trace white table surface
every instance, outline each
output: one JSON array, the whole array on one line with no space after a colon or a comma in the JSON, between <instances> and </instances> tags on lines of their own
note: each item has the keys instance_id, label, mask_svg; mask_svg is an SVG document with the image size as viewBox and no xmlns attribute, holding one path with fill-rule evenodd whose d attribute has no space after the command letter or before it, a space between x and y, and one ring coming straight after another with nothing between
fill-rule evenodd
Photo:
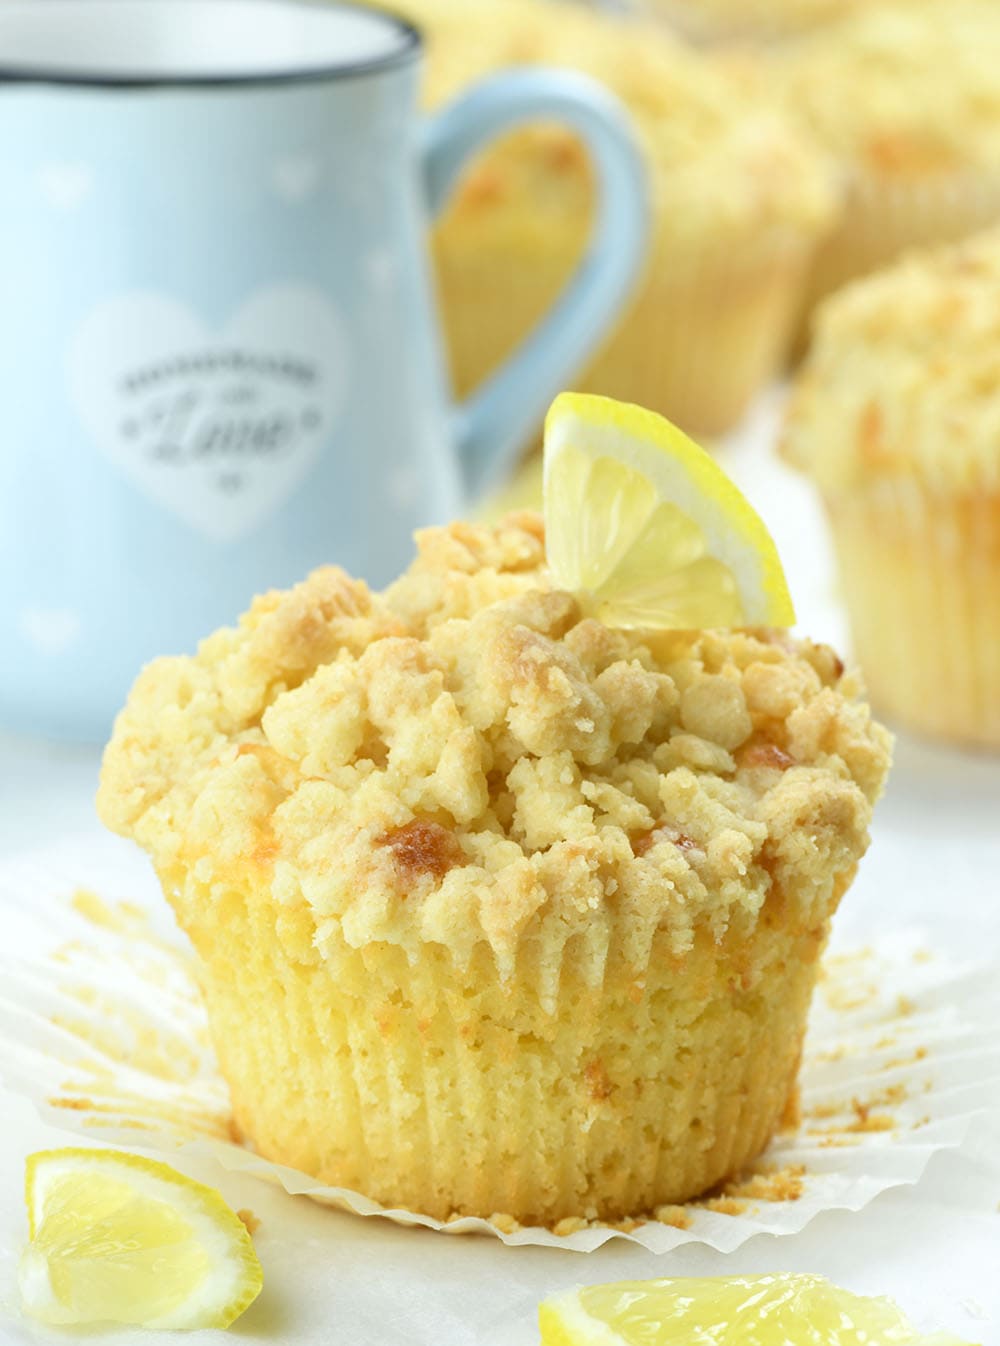
<instances>
[{"instance_id":1,"label":"white table surface","mask_svg":"<svg viewBox=\"0 0 1000 1346\"><path fill-rule=\"evenodd\" d=\"M984 1120L961 1153L937 1155L919 1186L887 1193L862 1212L829 1214L791 1238L758 1237L726 1257L692 1245L660 1258L620 1241L588 1255L529 1248L509 1249L487 1239L445 1237L336 1214L205 1162L180 1165L220 1188L234 1206L251 1206L262 1222L257 1241L266 1276L266 1293L229 1336L238 1341L350 1343L354 1346L526 1346L538 1340L533 1324L537 1299L571 1284L628 1277L798 1270L818 1271L857 1291L894 1295L922 1325L948 1327L985 1346L1000 1346L1000 1132ZM898 744L893 778L876 816L873 845L838 919L838 935L848 943L903 926L923 928L931 945L956 956L993 960L1000 975L1000 759L955 753L902 737ZM99 762L98 749L58 746L0 736L0 860L66 835L96 830L92 802ZM820 522L809 492L775 465L767 448L767 416L727 454L727 463L771 524L786 560L803 628L824 638L845 638ZM70 1339L16 1320L14 1265L25 1235L21 1191L24 1155L41 1146L73 1143L73 1138L46 1129L22 1099L0 1092L0 1344ZM351 1240L338 1239L336 1259L323 1275L323 1241L351 1220ZM295 1204L296 1240L278 1235L291 1203ZM114 1342L150 1342L150 1333L112 1333Z\"/></svg>"}]
</instances>

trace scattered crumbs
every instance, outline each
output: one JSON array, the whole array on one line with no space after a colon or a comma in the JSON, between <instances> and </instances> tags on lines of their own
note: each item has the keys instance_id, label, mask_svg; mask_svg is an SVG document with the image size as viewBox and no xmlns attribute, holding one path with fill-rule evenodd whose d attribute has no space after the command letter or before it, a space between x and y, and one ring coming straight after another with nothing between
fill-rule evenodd
<instances>
[{"instance_id":1,"label":"scattered crumbs","mask_svg":"<svg viewBox=\"0 0 1000 1346\"><path fill-rule=\"evenodd\" d=\"M810 1120L827 1120L837 1116L844 1111L844 1102L830 1102L832 1103L813 1104L806 1112L806 1117Z\"/></svg>"},{"instance_id":2,"label":"scattered crumbs","mask_svg":"<svg viewBox=\"0 0 1000 1346\"><path fill-rule=\"evenodd\" d=\"M835 984L828 984L823 989L825 999L831 1009L840 1012L846 1012L862 1008L874 1002L879 994L876 985L869 984L853 987L839 986Z\"/></svg>"},{"instance_id":3,"label":"scattered crumbs","mask_svg":"<svg viewBox=\"0 0 1000 1346\"><path fill-rule=\"evenodd\" d=\"M139 906L128 902L109 903L92 890L84 888L78 888L70 900L71 908L94 925L114 931L134 931L138 929L145 929L148 925L146 914Z\"/></svg>"},{"instance_id":4,"label":"scattered crumbs","mask_svg":"<svg viewBox=\"0 0 1000 1346\"><path fill-rule=\"evenodd\" d=\"M236 1211L238 1218L246 1228L248 1233L253 1236L260 1227L261 1221L250 1209L243 1208Z\"/></svg>"},{"instance_id":5,"label":"scattered crumbs","mask_svg":"<svg viewBox=\"0 0 1000 1346\"><path fill-rule=\"evenodd\" d=\"M926 1059L929 1054L928 1049L923 1046L918 1046L909 1057L895 1058L885 1063L884 1069L888 1070L908 1067Z\"/></svg>"},{"instance_id":6,"label":"scattered crumbs","mask_svg":"<svg viewBox=\"0 0 1000 1346\"><path fill-rule=\"evenodd\" d=\"M552 1232L559 1237L566 1237L587 1228L588 1224L586 1219L579 1217L566 1217L558 1222L553 1228Z\"/></svg>"},{"instance_id":7,"label":"scattered crumbs","mask_svg":"<svg viewBox=\"0 0 1000 1346\"><path fill-rule=\"evenodd\" d=\"M825 1149L830 1148L848 1148L860 1144L856 1137L827 1133L820 1130L813 1130L808 1134L820 1137L817 1143L819 1148Z\"/></svg>"},{"instance_id":8,"label":"scattered crumbs","mask_svg":"<svg viewBox=\"0 0 1000 1346\"><path fill-rule=\"evenodd\" d=\"M929 950L923 949L914 951L913 958L914 963L923 964L930 963L933 959L933 955Z\"/></svg>"},{"instance_id":9,"label":"scattered crumbs","mask_svg":"<svg viewBox=\"0 0 1000 1346\"><path fill-rule=\"evenodd\" d=\"M868 1101L869 1108L897 1105L906 1101L909 1096L908 1087L902 1082L898 1082L884 1088L871 1097Z\"/></svg>"},{"instance_id":10,"label":"scattered crumbs","mask_svg":"<svg viewBox=\"0 0 1000 1346\"><path fill-rule=\"evenodd\" d=\"M725 1184L722 1190L723 1197L760 1200L773 1203L782 1202L793 1202L800 1199L804 1191L805 1165L795 1164L781 1169L754 1173Z\"/></svg>"},{"instance_id":11,"label":"scattered crumbs","mask_svg":"<svg viewBox=\"0 0 1000 1346\"><path fill-rule=\"evenodd\" d=\"M857 1133L863 1133L879 1131L895 1131L896 1124L895 1117L890 1117L886 1112L873 1112L866 1115L864 1119L860 1118L850 1124L845 1130Z\"/></svg>"},{"instance_id":12,"label":"scattered crumbs","mask_svg":"<svg viewBox=\"0 0 1000 1346\"><path fill-rule=\"evenodd\" d=\"M702 1202L694 1203L703 1209L728 1216L738 1216L746 1213L746 1202L730 1197L722 1196L708 1199Z\"/></svg>"},{"instance_id":13,"label":"scattered crumbs","mask_svg":"<svg viewBox=\"0 0 1000 1346\"><path fill-rule=\"evenodd\" d=\"M690 1228L692 1223L692 1217L684 1207L675 1205L666 1205L655 1208L654 1217L659 1223L670 1226L679 1230L686 1230Z\"/></svg>"},{"instance_id":14,"label":"scattered crumbs","mask_svg":"<svg viewBox=\"0 0 1000 1346\"><path fill-rule=\"evenodd\" d=\"M93 1111L97 1106L92 1100L84 1097L63 1097L57 1095L49 1097L46 1101L50 1107L74 1111Z\"/></svg>"},{"instance_id":15,"label":"scattered crumbs","mask_svg":"<svg viewBox=\"0 0 1000 1346\"><path fill-rule=\"evenodd\" d=\"M929 1115L925 1115L912 1124L914 1130L919 1129L930 1124L932 1119Z\"/></svg>"},{"instance_id":16,"label":"scattered crumbs","mask_svg":"<svg viewBox=\"0 0 1000 1346\"><path fill-rule=\"evenodd\" d=\"M848 1049L843 1045L839 1045L815 1053L814 1060L825 1063L835 1063L844 1059L848 1054Z\"/></svg>"},{"instance_id":17,"label":"scattered crumbs","mask_svg":"<svg viewBox=\"0 0 1000 1346\"><path fill-rule=\"evenodd\" d=\"M897 1000L897 1011L900 1016L909 1016L916 1012L916 1006L912 999L904 995L900 995Z\"/></svg>"},{"instance_id":18,"label":"scattered crumbs","mask_svg":"<svg viewBox=\"0 0 1000 1346\"><path fill-rule=\"evenodd\" d=\"M840 954L828 954L821 965L820 972L820 980L826 980L835 975L839 975L842 969L853 967L858 963L870 960L874 955L874 950L869 944L846 953Z\"/></svg>"}]
</instances>

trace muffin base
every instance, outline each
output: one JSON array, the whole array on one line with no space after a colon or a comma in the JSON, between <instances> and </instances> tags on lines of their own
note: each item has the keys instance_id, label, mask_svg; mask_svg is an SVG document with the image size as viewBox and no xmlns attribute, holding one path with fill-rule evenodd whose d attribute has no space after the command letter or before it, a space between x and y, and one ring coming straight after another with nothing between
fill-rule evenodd
<instances>
[{"instance_id":1,"label":"muffin base","mask_svg":"<svg viewBox=\"0 0 1000 1346\"><path fill-rule=\"evenodd\" d=\"M950 496L927 489L912 481L883 481L862 494L826 500L856 649L873 704L908 728L965 745L1000 748L1000 496L995 493Z\"/></svg>"},{"instance_id":2,"label":"muffin base","mask_svg":"<svg viewBox=\"0 0 1000 1346\"><path fill-rule=\"evenodd\" d=\"M960 239L976 232L1000 219L1000 178L983 175L973 178L954 174L932 183L912 183L856 178L847 191L839 223L816 253L807 284L795 342L795 354L801 354L809 343L811 314L824 297L851 281L887 265L907 249Z\"/></svg>"},{"instance_id":3,"label":"muffin base","mask_svg":"<svg viewBox=\"0 0 1000 1346\"><path fill-rule=\"evenodd\" d=\"M485 945L460 969L441 946L425 945L411 965L401 948L382 944L355 950L329 935L321 959L310 912L277 907L267 892L188 890L180 912L200 954L209 1017L223 1072L230 1084L236 1125L264 1156L381 1202L447 1220L451 1215L510 1216L526 1224L554 1225L568 1217L620 1219L693 1197L740 1170L764 1148L781 1119L796 1078L805 1021L826 930L789 930L780 899L771 898L752 931L715 945L706 934L682 960L669 954L664 934L655 937L649 966L639 971L608 961L601 986L589 985L594 951L567 949L560 954L526 940L511 980L502 983ZM555 1003L544 1005L538 988L551 984Z\"/></svg>"},{"instance_id":4,"label":"muffin base","mask_svg":"<svg viewBox=\"0 0 1000 1346\"><path fill-rule=\"evenodd\" d=\"M749 247L701 247L685 258L678 249L655 261L636 296L585 372L572 382L574 387L646 406L696 433L721 434L738 422L755 394L771 379L785 359L813 249L812 243L788 238ZM436 251L440 289L454 385L464 396L490 374L547 312L569 279L572 269L565 255L526 257L498 246L462 250L439 242Z\"/></svg>"}]
</instances>

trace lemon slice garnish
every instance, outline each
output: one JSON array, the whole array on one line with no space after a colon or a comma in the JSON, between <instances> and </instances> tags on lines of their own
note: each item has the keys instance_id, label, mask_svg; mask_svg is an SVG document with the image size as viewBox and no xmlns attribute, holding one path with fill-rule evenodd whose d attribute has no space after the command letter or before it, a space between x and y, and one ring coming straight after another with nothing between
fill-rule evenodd
<instances>
[{"instance_id":1,"label":"lemon slice garnish","mask_svg":"<svg viewBox=\"0 0 1000 1346\"><path fill-rule=\"evenodd\" d=\"M30 1240L21 1259L19 1275L23 1307L28 1314L52 1324L124 1323L153 1328L227 1327L251 1304L262 1288L262 1271L246 1227L215 1190L189 1179L166 1164L112 1150L66 1148L36 1153L26 1160L26 1190Z\"/></svg>"},{"instance_id":2,"label":"lemon slice garnish","mask_svg":"<svg viewBox=\"0 0 1000 1346\"><path fill-rule=\"evenodd\" d=\"M625 1282L587 1287L544 1302L540 1308L542 1346L691 1346L698 1341L720 1346L855 1346L973 1346L947 1334L919 1335L892 1300L861 1297L842 1290L818 1276L783 1274L766 1276Z\"/></svg>"},{"instance_id":3,"label":"lemon slice garnish","mask_svg":"<svg viewBox=\"0 0 1000 1346\"><path fill-rule=\"evenodd\" d=\"M578 595L585 612L612 627L682 629L793 625L795 614L776 547L760 517L713 459L668 421L644 409L598 396L564 393L555 400L545 421L544 486L547 560L555 584Z\"/></svg>"}]
</instances>

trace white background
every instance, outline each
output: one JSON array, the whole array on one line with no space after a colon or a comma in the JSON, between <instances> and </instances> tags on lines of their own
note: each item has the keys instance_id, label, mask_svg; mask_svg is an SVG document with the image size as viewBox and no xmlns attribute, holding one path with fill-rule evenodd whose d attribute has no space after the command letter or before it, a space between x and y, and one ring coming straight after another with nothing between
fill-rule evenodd
<instances>
[{"instance_id":1,"label":"white background","mask_svg":"<svg viewBox=\"0 0 1000 1346\"><path fill-rule=\"evenodd\" d=\"M938 1155L919 1187L888 1193L860 1213L822 1216L799 1235L778 1239L760 1236L728 1256L689 1246L661 1258L619 1241L591 1254L508 1248L485 1238L456 1238L338 1214L207 1163L180 1165L221 1189L234 1206L250 1207L262 1221L256 1240L267 1282L261 1299L229 1334L232 1341L379 1346L526 1346L537 1341L535 1310L538 1299L574 1284L621 1278L797 1270L820 1272L859 1292L893 1295L924 1327L947 1327L984 1346L1000 1346L1000 1131L984 1119L961 1154ZM915 926L926 930L931 947L1000 964L1000 758L955 753L902 736L886 798L877 812L873 846L838 918L838 942L856 943L877 932ZM845 635L820 516L807 486L778 467L771 451L773 408L764 407L747 431L723 451L723 461L745 488L778 537L804 632L844 644ZM99 758L95 749L50 746L0 737L0 860L68 833L96 831L92 803ZM21 1189L24 1155L38 1147L79 1142L44 1128L23 1101L0 1092L0 1344L70 1340L19 1319L14 1276L17 1254L25 1235ZM154 1343L159 1335L121 1332L100 1339ZM220 1340L206 1333L187 1338L194 1343Z\"/></svg>"}]
</instances>

